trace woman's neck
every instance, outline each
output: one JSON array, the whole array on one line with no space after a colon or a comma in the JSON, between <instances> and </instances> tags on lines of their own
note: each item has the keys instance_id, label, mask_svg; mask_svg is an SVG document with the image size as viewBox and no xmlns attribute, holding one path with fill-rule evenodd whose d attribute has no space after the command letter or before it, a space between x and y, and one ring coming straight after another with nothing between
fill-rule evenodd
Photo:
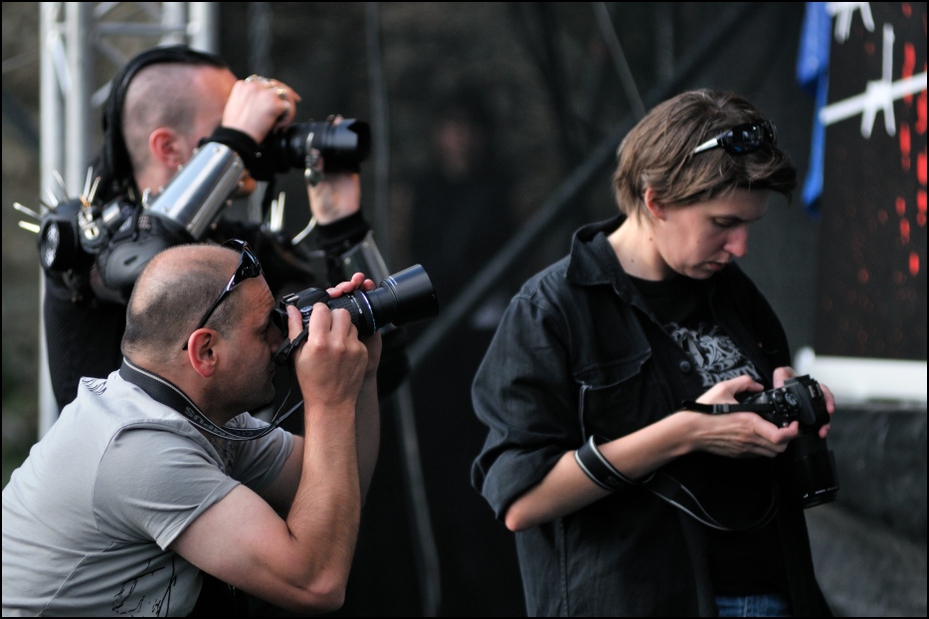
<instances>
[{"instance_id":1,"label":"woman's neck","mask_svg":"<svg viewBox=\"0 0 929 619\"><path fill-rule=\"evenodd\" d=\"M608 239L624 271L631 276L646 280L658 281L671 277L673 273L663 259L655 243L653 229L650 222L643 216L632 214L626 218L619 228L609 235Z\"/></svg>"}]
</instances>

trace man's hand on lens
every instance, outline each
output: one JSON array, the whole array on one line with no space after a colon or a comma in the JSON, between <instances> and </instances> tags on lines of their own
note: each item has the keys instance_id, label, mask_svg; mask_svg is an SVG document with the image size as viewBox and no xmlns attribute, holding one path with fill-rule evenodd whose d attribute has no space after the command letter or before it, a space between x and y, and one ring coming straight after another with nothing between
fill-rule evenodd
<instances>
[{"instance_id":1,"label":"man's hand on lens","mask_svg":"<svg viewBox=\"0 0 929 619\"><path fill-rule=\"evenodd\" d=\"M347 401L354 401L357 397L364 379L368 360L367 347L358 340L356 329L347 310L342 309L330 310L325 303L317 303L313 307L308 326L308 335L304 344L295 351L291 358L304 398L308 405L311 401L335 408ZM303 329L303 317L295 306L287 306L289 334L291 339L297 337Z\"/></svg>"},{"instance_id":2,"label":"man's hand on lens","mask_svg":"<svg viewBox=\"0 0 929 619\"><path fill-rule=\"evenodd\" d=\"M327 289L327 292L331 298L335 298L351 292L358 289L368 292L375 289L376 285L372 279L365 279L363 273L355 273L349 282L343 282L336 286ZM374 378L378 369L382 346L382 339L379 331L371 336L362 340L368 351L368 361L365 373L365 379Z\"/></svg>"},{"instance_id":3,"label":"man's hand on lens","mask_svg":"<svg viewBox=\"0 0 929 619\"><path fill-rule=\"evenodd\" d=\"M314 185L308 187L311 213L318 223L324 225L355 213L360 209L361 190L360 177L357 172L343 171L334 172L325 170L325 163L324 158L320 156L316 167L323 173L320 180ZM335 126L344 119L340 116L336 116L332 121Z\"/></svg>"}]
</instances>

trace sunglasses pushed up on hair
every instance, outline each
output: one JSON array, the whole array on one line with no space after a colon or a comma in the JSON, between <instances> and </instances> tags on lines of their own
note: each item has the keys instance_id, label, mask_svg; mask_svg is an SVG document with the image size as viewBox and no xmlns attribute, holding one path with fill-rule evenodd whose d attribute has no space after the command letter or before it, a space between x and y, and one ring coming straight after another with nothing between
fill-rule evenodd
<instances>
[{"instance_id":1,"label":"sunglasses pushed up on hair","mask_svg":"<svg viewBox=\"0 0 929 619\"><path fill-rule=\"evenodd\" d=\"M194 331L203 327L220 304L235 288L247 279L256 278L262 274L262 268L258 259L245 241L234 239L224 242L221 246L240 251L241 255L239 264L226 286L201 319ZM183 350L188 350L188 343L184 342Z\"/></svg>"},{"instance_id":2,"label":"sunglasses pushed up on hair","mask_svg":"<svg viewBox=\"0 0 929 619\"><path fill-rule=\"evenodd\" d=\"M696 154L719 147L723 148L729 153L735 155L745 154L759 149L766 141L775 147L777 142L776 127L768 120L758 120L737 125L727 131L719 134L697 146L692 154Z\"/></svg>"}]
</instances>

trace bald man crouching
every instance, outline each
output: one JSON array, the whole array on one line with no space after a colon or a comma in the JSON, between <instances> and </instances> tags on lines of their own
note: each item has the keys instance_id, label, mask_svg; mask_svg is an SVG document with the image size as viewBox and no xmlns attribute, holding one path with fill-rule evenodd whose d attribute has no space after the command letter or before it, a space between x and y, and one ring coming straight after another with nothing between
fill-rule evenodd
<instances>
[{"instance_id":1,"label":"bald man crouching","mask_svg":"<svg viewBox=\"0 0 929 619\"><path fill-rule=\"evenodd\" d=\"M361 506L377 460L379 429L376 377L381 345L378 333L361 342L347 312L316 304L307 327L306 341L290 357L304 402L305 439L268 425L243 412L266 405L274 395L274 355L285 340L270 318L275 303L257 260L244 242L172 247L154 258L139 278L128 307L122 367L104 379L83 379L78 396L12 477L2 494L3 615L186 615L194 608L201 585L201 570L271 603L300 612L326 612L341 606L357 537ZM360 274L330 290L332 296L375 285ZM289 340L305 329L299 311L289 307Z\"/></svg>"}]
</instances>

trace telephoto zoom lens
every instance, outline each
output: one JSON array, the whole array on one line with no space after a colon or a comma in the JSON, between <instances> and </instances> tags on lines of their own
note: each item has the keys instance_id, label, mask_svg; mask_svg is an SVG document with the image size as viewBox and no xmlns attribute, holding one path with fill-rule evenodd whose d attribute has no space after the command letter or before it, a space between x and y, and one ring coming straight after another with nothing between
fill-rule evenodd
<instances>
[{"instance_id":1,"label":"telephoto zoom lens","mask_svg":"<svg viewBox=\"0 0 929 619\"><path fill-rule=\"evenodd\" d=\"M285 296L274 311L273 320L284 333L288 333L286 306L295 305L303 315L304 327L308 323L314 303L323 302L331 309L346 309L358 331L359 338L364 339L389 324L400 326L413 322L434 317L438 314L438 302L434 288L428 275L421 265L415 265L387 277L372 291L357 290L333 299L323 289L312 288Z\"/></svg>"}]
</instances>

